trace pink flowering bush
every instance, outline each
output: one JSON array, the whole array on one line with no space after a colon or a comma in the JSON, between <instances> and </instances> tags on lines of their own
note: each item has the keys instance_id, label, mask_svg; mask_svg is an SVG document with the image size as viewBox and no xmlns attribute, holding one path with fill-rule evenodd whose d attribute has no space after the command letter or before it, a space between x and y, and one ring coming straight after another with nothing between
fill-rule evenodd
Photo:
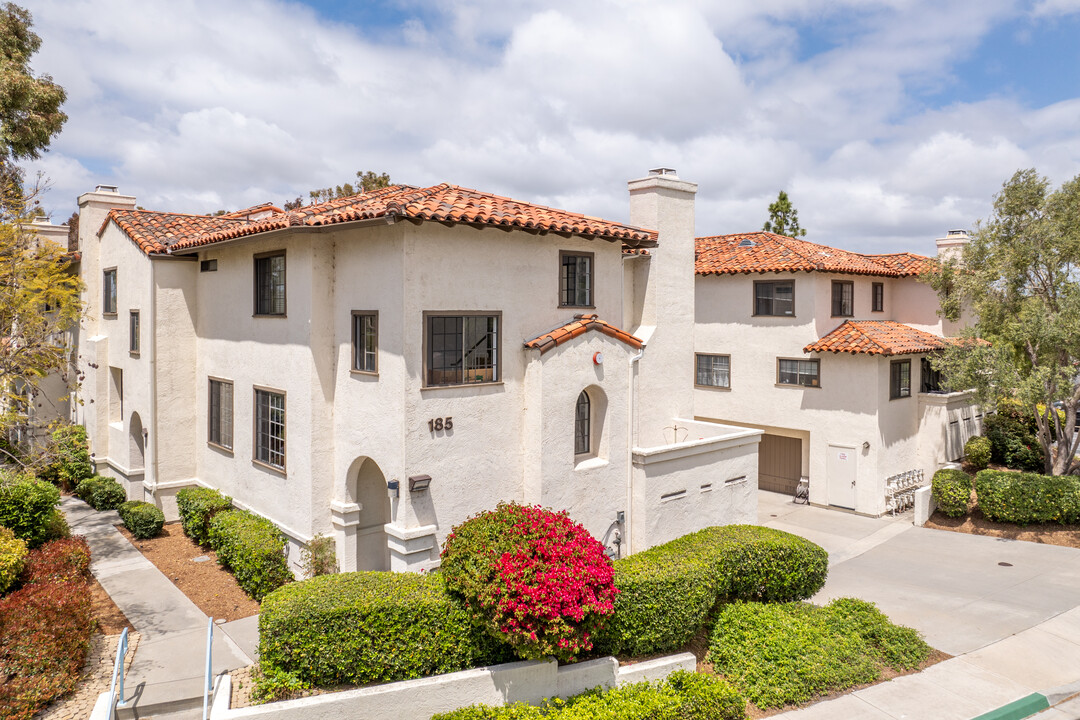
<instances>
[{"instance_id":1,"label":"pink flowering bush","mask_svg":"<svg viewBox=\"0 0 1080 720\"><path fill-rule=\"evenodd\" d=\"M472 615L489 633L509 644L521 658L534 659L550 655L564 661L592 648L592 639L612 610L617 590L614 586L612 565L601 544L563 512L556 512L536 506L500 503L495 510L478 514L453 529L443 546L441 567L448 589L462 596Z\"/></svg>"}]
</instances>

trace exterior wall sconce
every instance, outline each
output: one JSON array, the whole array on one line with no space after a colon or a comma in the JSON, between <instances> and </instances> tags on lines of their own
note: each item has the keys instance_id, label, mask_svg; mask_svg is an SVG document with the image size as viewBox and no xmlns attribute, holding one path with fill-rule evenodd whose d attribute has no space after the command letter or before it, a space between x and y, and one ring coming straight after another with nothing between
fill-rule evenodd
<instances>
[{"instance_id":1,"label":"exterior wall sconce","mask_svg":"<svg viewBox=\"0 0 1080 720\"><path fill-rule=\"evenodd\" d=\"M390 498L399 498L399 481L395 479L393 480L387 480L387 486L388 494Z\"/></svg>"},{"instance_id":2,"label":"exterior wall sconce","mask_svg":"<svg viewBox=\"0 0 1080 720\"><path fill-rule=\"evenodd\" d=\"M869 450L870 446L870 445L869 441L863 441L862 446L863 450Z\"/></svg>"},{"instance_id":3,"label":"exterior wall sconce","mask_svg":"<svg viewBox=\"0 0 1080 720\"><path fill-rule=\"evenodd\" d=\"M418 492L427 490L432 480L431 475L423 475L409 476L409 492Z\"/></svg>"}]
</instances>

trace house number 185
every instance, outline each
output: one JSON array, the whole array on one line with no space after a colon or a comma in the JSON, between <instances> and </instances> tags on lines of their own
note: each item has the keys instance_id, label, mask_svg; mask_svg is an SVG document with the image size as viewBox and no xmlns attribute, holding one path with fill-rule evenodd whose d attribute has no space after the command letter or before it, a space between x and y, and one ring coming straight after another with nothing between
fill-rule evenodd
<instances>
[{"instance_id":1,"label":"house number 185","mask_svg":"<svg viewBox=\"0 0 1080 720\"><path fill-rule=\"evenodd\" d=\"M442 431L444 430L448 431L453 429L452 417L448 417L444 418L439 418L429 419L428 423L430 432Z\"/></svg>"}]
</instances>

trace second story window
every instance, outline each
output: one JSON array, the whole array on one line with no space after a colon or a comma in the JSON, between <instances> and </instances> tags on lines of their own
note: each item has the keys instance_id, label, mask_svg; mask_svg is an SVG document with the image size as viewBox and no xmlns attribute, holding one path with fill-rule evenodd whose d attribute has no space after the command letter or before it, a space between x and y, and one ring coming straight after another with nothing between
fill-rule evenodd
<instances>
[{"instance_id":1,"label":"second story window","mask_svg":"<svg viewBox=\"0 0 1080 720\"><path fill-rule=\"evenodd\" d=\"M910 360L902 360L900 361L893 361L890 365L890 399L910 397L911 393L910 373L911 365Z\"/></svg>"},{"instance_id":2,"label":"second story window","mask_svg":"<svg viewBox=\"0 0 1080 720\"><path fill-rule=\"evenodd\" d=\"M883 312L884 308L884 283L872 283L872 312Z\"/></svg>"},{"instance_id":3,"label":"second story window","mask_svg":"<svg viewBox=\"0 0 1080 720\"><path fill-rule=\"evenodd\" d=\"M426 320L426 386L436 386L493 382L499 381L498 362L498 334L500 315L427 315Z\"/></svg>"},{"instance_id":4,"label":"second story window","mask_svg":"<svg viewBox=\"0 0 1080 720\"><path fill-rule=\"evenodd\" d=\"M778 359L778 368L777 383L781 385L799 385L807 387L820 387L820 362L816 359L805 360L799 359Z\"/></svg>"},{"instance_id":5,"label":"second story window","mask_svg":"<svg viewBox=\"0 0 1080 720\"><path fill-rule=\"evenodd\" d=\"M371 312L361 312L353 311L353 364L352 369L357 372L377 373L377 313Z\"/></svg>"},{"instance_id":6,"label":"second story window","mask_svg":"<svg viewBox=\"0 0 1080 720\"><path fill-rule=\"evenodd\" d=\"M103 271L103 283L102 287L103 291L102 310L103 314L115 315L117 312L117 268L112 268Z\"/></svg>"},{"instance_id":7,"label":"second story window","mask_svg":"<svg viewBox=\"0 0 1080 720\"><path fill-rule=\"evenodd\" d=\"M849 281L833 281L832 286L832 317L850 317L854 315L853 308L853 282Z\"/></svg>"},{"instance_id":8,"label":"second story window","mask_svg":"<svg viewBox=\"0 0 1080 720\"><path fill-rule=\"evenodd\" d=\"M256 461L281 470L285 469L285 421L286 415L285 394L268 390L255 389L255 440L254 455Z\"/></svg>"},{"instance_id":9,"label":"second story window","mask_svg":"<svg viewBox=\"0 0 1080 720\"><path fill-rule=\"evenodd\" d=\"M255 256L255 315L286 315L286 275L285 254L283 250L279 252Z\"/></svg>"},{"instance_id":10,"label":"second story window","mask_svg":"<svg viewBox=\"0 0 1080 720\"><path fill-rule=\"evenodd\" d=\"M696 385L712 387L730 388L730 356L724 355L696 354Z\"/></svg>"},{"instance_id":11,"label":"second story window","mask_svg":"<svg viewBox=\"0 0 1080 720\"><path fill-rule=\"evenodd\" d=\"M140 312L137 310L131 310L129 316L129 352L133 354L139 354L140 350Z\"/></svg>"},{"instance_id":12,"label":"second story window","mask_svg":"<svg viewBox=\"0 0 1080 720\"><path fill-rule=\"evenodd\" d=\"M590 307L594 306L593 293L593 253L572 253L564 251L560 253L560 306L571 307Z\"/></svg>"},{"instance_id":13,"label":"second story window","mask_svg":"<svg viewBox=\"0 0 1080 720\"><path fill-rule=\"evenodd\" d=\"M938 393L949 392L945 384L940 370L935 370L930 359L924 356L921 360L921 382L920 391L924 393Z\"/></svg>"},{"instance_id":14,"label":"second story window","mask_svg":"<svg viewBox=\"0 0 1080 720\"><path fill-rule=\"evenodd\" d=\"M223 380L209 379L208 424L208 442L226 449L233 449L233 383Z\"/></svg>"},{"instance_id":15,"label":"second story window","mask_svg":"<svg viewBox=\"0 0 1080 720\"><path fill-rule=\"evenodd\" d=\"M761 316L794 316L794 281L760 281L754 283L754 315Z\"/></svg>"}]
</instances>

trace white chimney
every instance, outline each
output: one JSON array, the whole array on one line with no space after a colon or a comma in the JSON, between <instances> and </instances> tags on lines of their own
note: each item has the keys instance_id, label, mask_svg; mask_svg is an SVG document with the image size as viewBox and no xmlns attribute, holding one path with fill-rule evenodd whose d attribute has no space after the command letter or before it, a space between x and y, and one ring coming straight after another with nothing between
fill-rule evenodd
<instances>
[{"instance_id":1,"label":"white chimney","mask_svg":"<svg viewBox=\"0 0 1080 720\"><path fill-rule=\"evenodd\" d=\"M938 253L938 259L942 261L950 260L954 259L959 262L962 258L963 249L970 241L970 237L967 230L959 229L955 230L949 230L944 237L938 238L936 242Z\"/></svg>"}]
</instances>

